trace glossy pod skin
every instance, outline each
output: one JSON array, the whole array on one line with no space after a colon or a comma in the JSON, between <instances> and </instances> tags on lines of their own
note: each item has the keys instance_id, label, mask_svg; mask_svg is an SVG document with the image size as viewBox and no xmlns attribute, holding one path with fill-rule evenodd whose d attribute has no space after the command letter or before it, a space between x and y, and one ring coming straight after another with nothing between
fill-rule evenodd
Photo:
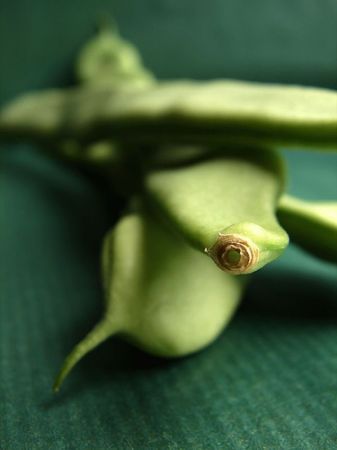
<instances>
[{"instance_id":1,"label":"glossy pod skin","mask_svg":"<svg viewBox=\"0 0 337 450\"><path fill-rule=\"evenodd\" d=\"M285 227L289 234L292 241L300 246L307 251L320 258L337 264L337 202L311 202L298 199L289 195L285 195L281 199L278 206L278 216L281 224Z\"/></svg>"},{"instance_id":2,"label":"glossy pod skin","mask_svg":"<svg viewBox=\"0 0 337 450\"><path fill-rule=\"evenodd\" d=\"M78 89L55 90L22 96L6 107L0 115L0 138L16 137L49 140L58 140L68 138L84 141L93 141L107 138L125 142L149 143L160 145L168 143L209 144L233 143L247 145L277 145L337 148L337 96L335 92L324 89L264 84L226 80L208 82L188 81L177 81L145 84L141 87L137 84L123 84L116 86L97 85Z\"/></svg>"},{"instance_id":3,"label":"glossy pod skin","mask_svg":"<svg viewBox=\"0 0 337 450\"><path fill-rule=\"evenodd\" d=\"M110 336L117 334L150 353L163 357L181 357L197 351L208 345L219 335L231 318L238 305L243 293L246 279L221 273L200 254L175 236L159 223L153 220L149 214L142 212L124 216L104 240L102 264L105 293L105 314L101 321L74 349L66 360L55 382L54 390L58 390L64 379L76 363L87 353Z\"/></svg>"},{"instance_id":4,"label":"glossy pod skin","mask_svg":"<svg viewBox=\"0 0 337 450\"><path fill-rule=\"evenodd\" d=\"M220 155L175 168L151 171L145 176L144 187L149 203L158 214L158 217L162 217L193 246L200 251L207 253L222 270L235 274L242 274L254 272L280 255L288 244L288 236L278 223L275 212L279 198L284 188L284 169L281 157L275 151L263 149L256 150L246 149L232 151L228 150Z\"/></svg>"}]
</instances>

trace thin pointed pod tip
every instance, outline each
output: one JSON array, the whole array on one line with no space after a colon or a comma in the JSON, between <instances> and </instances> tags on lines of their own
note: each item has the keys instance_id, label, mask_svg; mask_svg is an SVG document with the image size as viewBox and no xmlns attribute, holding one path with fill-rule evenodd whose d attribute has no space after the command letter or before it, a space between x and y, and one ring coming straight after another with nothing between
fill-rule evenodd
<instances>
[{"instance_id":1,"label":"thin pointed pod tip","mask_svg":"<svg viewBox=\"0 0 337 450\"><path fill-rule=\"evenodd\" d=\"M57 375L52 388L53 392L56 393L59 391L61 386L66 378L78 362L89 352L95 348L101 343L109 337L117 332L117 328L106 319L104 319L96 325L87 335L83 340L78 343L67 357L64 362L58 374Z\"/></svg>"}]
</instances>

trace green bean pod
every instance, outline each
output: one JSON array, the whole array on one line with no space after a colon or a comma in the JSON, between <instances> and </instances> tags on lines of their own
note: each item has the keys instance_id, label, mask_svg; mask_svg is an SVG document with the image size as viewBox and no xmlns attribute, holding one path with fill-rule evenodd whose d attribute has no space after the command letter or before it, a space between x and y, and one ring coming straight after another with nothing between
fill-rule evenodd
<instances>
[{"instance_id":1,"label":"green bean pod","mask_svg":"<svg viewBox=\"0 0 337 450\"><path fill-rule=\"evenodd\" d=\"M168 143L211 144L278 145L337 148L337 93L325 89L291 86L274 85L226 80L207 82L195 81L163 82L146 85L141 88L137 85L123 84L114 87L103 85L76 89L56 90L26 95L13 102L4 109L0 115L0 137L17 137L48 140L70 138L82 141L92 141L112 138L122 142L150 143L160 145Z\"/></svg>"},{"instance_id":2,"label":"green bean pod","mask_svg":"<svg viewBox=\"0 0 337 450\"><path fill-rule=\"evenodd\" d=\"M284 187L284 169L282 159L276 151L261 149L257 151L251 149L231 152L227 148L225 156L216 156L175 168L151 171L145 177L144 188L149 202L157 213L167 221L199 251L205 251L221 269L233 274L242 274L254 272L279 256L288 244L288 236L278 223L275 214L276 206Z\"/></svg>"},{"instance_id":3,"label":"green bean pod","mask_svg":"<svg viewBox=\"0 0 337 450\"><path fill-rule=\"evenodd\" d=\"M241 298L245 284L243 279L223 274L207 263L206 259L151 218L147 213L133 213L121 219L113 231L109 233L104 242L102 262L105 297L105 312L101 321L74 349L67 358L54 384L54 390L57 391L65 378L78 361L86 354L110 336L117 334L144 350L158 356L167 357L180 357L198 351L210 343L219 335L231 318Z\"/></svg>"},{"instance_id":4,"label":"green bean pod","mask_svg":"<svg viewBox=\"0 0 337 450\"><path fill-rule=\"evenodd\" d=\"M287 231L292 241L307 251L318 257L337 264L337 202L310 202L298 199L289 195L285 195L281 199L278 206L278 216L281 224Z\"/></svg>"}]
</instances>

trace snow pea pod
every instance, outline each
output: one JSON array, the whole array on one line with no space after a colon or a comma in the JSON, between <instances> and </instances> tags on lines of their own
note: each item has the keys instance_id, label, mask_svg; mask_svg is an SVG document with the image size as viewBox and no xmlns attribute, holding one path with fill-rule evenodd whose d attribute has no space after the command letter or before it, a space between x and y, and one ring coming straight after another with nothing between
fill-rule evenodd
<instances>
[{"instance_id":1,"label":"snow pea pod","mask_svg":"<svg viewBox=\"0 0 337 450\"><path fill-rule=\"evenodd\" d=\"M243 149L232 152L227 148L224 155L190 163L185 166L169 169L150 171L145 177L144 188L149 201L156 212L167 221L199 251L205 251L222 270L235 274L243 274L255 271L279 256L288 243L288 236L278 223L275 214L277 203L284 187L284 172L283 161L277 152L264 149Z\"/></svg>"},{"instance_id":2,"label":"snow pea pod","mask_svg":"<svg viewBox=\"0 0 337 450\"><path fill-rule=\"evenodd\" d=\"M57 391L65 378L78 361L86 354L110 336L117 334L150 353L164 357L180 357L198 351L210 343L219 335L231 318L241 298L245 284L245 279L223 274L207 263L206 259L151 218L148 214L143 212L126 215L107 236L104 243L102 263L105 292L105 312L101 321L74 349L67 358L55 382L54 390Z\"/></svg>"},{"instance_id":3,"label":"snow pea pod","mask_svg":"<svg viewBox=\"0 0 337 450\"><path fill-rule=\"evenodd\" d=\"M337 263L337 202L308 202L285 194L281 199L278 206L278 215L280 222L289 234L292 241L301 247L314 255L331 262Z\"/></svg>"},{"instance_id":4,"label":"snow pea pod","mask_svg":"<svg viewBox=\"0 0 337 450\"><path fill-rule=\"evenodd\" d=\"M4 109L0 115L0 137L20 136L24 138L43 139L75 138L81 141L111 138L124 142L163 144L167 143L210 144L228 143L277 145L337 148L337 93L324 89L293 86L272 85L257 83L226 80L208 82L188 81L159 82L141 87L136 85L100 86L63 90L56 90L26 95L18 99Z\"/></svg>"}]
</instances>

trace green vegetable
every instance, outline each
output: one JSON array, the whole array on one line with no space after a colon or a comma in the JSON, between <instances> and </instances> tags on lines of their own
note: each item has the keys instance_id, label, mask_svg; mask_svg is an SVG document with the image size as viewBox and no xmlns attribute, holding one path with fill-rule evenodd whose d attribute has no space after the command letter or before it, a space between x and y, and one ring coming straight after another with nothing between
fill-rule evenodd
<instances>
[{"instance_id":1,"label":"green vegetable","mask_svg":"<svg viewBox=\"0 0 337 450\"><path fill-rule=\"evenodd\" d=\"M131 84L121 85L117 87L97 85L91 88L56 90L26 95L18 99L4 109L0 116L0 137L18 136L39 139L57 139L72 138L80 141L112 138L124 142L144 142L157 144L174 143L202 144L221 143L259 145L264 144L305 145L309 147L324 147L337 149L337 96L335 92L323 89L253 83L233 81L221 81L203 82L181 81L179 82L165 82L141 87Z\"/></svg>"},{"instance_id":2,"label":"green vegetable","mask_svg":"<svg viewBox=\"0 0 337 450\"><path fill-rule=\"evenodd\" d=\"M54 390L58 390L64 379L77 362L87 353L110 336L118 334L148 352L165 357L180 357L194 352L203 348L215 339L228 323L238 305L245 284L244 279L225 274L215 270L204 257L181 241L156 222L147 214L134 213L123 218L105 240L103 250L103 275L106 299L105 315L101 321L74 349L66 360L55 382Z\"/></svg>"},{"instance_id":3,"label":"green vegetable","mask_svg":"<svg viewBox=\"0 0 337 450\"><path fill-rule=\"evenodd\" d=\"M293 241L304 249L325 260L337 263L337 202L312 202L304 201L287 195L282 197L278 207L278 216L281 223L288 232Z\"/></svg>"},{"instance_id":4,"label":"green vegetable","mask_svg":"<svg viewBox=\"0 0 337 450\"><path fill-rule=\"evenodd\" d=\"M79 56L76 68L81 87L64 90L58 89L19 97L0 113L0 138L31 138L48 145L49 154L109 182L115 193L121 194L129 203L136 197L134 212L122 218L104 241L102 263L105 294L105 312L102 319L68 356L55 382L54 389L58 390L64 379L82 357L110 336L117 335L158 356L180 357L202 349L216 338L229 321L243 294L246 278L230 275L251 273L277 258L288 244L288 235L277 221L276 209L281 223L295 241L315 254L331 261L337 261L337 203L309 203L284 196L284 169L281 156L273 149L277 145L317 147L337 149L337 93L322 89L231 81L194 82L190 81L158 82L145 68L136 49L121 38L117 32L102 28L99 34L84 47ZM226 274L217 270L203 254L205 251Z\"/></svg>"},{"instance_id":5,"label":"green vegetable","mask_svg":"<svg viewBox=\"0 0 337 450\"><path fill-rule=\"evenodd\" d=\"M76 76L79 82L85 87L106 86L114 89L129 86L140 88L154 83L154 78L144 67L138 51L133 45L122 39L115 24L114 27L104 25L100 28L98 33L82 49L76 61ZM80 169L91 176L104 178L107 185L112 186L114 191L124 196L134 193L136 183L131 179L137 179L135 172L135 164L125 156L130 151L129 146L122 146L110 139L96 141L92 143L84 143L72 138L67 138L55 141L48 142L48 146L44 146L43 150L49 152L50 156L63 160L68 164ZM133 153L139 151L133 149Z\"/></svg>"},{"instance_id":6,"label":"green vegetable","mask_svg":"<svg viewBox=\"0 0 337 450\"><path fill-rule=\"evenodd\" d=\"M284 172L281 158L275 151L261 149L257 151L250 149L248 150L222 151L223 156L216 156L181 167L150 172L145 179L145 190L154 207L199 251L206 251L220 268L231 273L240 274L253 272L278 257L288 244L288 236L278 223L274 213L281 193L284 187Z\"/></svg>"},{"instance_id":7,"label":"green vegetable","mask_svg":"<svg viewBox=\"0 0 337 450\"><path fill-rule=\"evenodd\" d=\"M121 38L116 27L104 26L99 31L99 33L84 46L79 55L76 65L76 73L78 81L86 86L99 85L104 85L114 87L120 87L124 85L133 85L139 87L151 85L154 81L154 77L143 65L138 51L133 45Z\"/></svg>"}]
</instances>

